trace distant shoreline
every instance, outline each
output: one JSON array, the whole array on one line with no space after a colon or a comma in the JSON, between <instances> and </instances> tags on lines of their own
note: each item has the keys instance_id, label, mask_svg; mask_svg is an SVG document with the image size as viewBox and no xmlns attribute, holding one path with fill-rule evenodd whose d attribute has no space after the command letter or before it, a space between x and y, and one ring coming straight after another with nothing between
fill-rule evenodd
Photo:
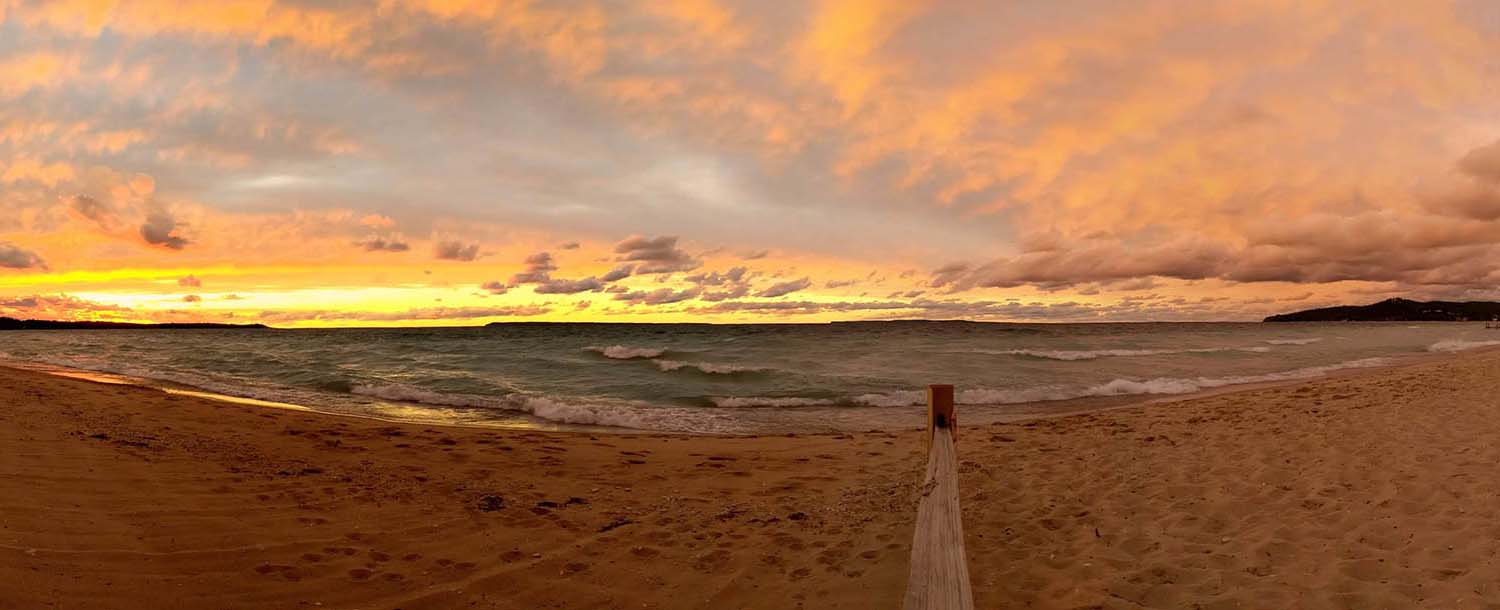
<instances>
[{"instance_id":1,"label":"distant shoreline","mask_svg":"<svg viewBox=\"0 0 1500 610\"><path fill-rule=\"evenodd\" d=\"M110 330L133 329L271 329L268 325L260 324L182 323L136 323L93 321L24 320L0 316L0 331L7 330Z\"/></svg>"}]
</instances>

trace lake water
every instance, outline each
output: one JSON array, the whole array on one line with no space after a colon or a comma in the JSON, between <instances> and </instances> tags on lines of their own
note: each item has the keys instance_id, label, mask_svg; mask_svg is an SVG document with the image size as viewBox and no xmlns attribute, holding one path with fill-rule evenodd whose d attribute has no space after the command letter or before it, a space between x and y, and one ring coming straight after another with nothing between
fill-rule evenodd
<instances>
[{"instance_id":1,"label":"lake water","mask_svg":"<svg viewBox=\"0 0 1500 610\"><path fill-rule=\"evenodd\" d=\"M133 382L299 405L322 411L413 421L549 428L589 426L708 433L790 432L920 427L927 383L956 384L962 421L991 421L1045 413L1054 408L1118 402L1122 397L1183 394L1243 384L1311 378L1346 369L1394 364L1421 355L1500 344L1500 332L1462 323L1308 323L1001 324L956 322L880 322L803 325L517 324L478 328L412 329L23 331L0 333L0 359L112 374Z\"/></svg>"}]
</instances>

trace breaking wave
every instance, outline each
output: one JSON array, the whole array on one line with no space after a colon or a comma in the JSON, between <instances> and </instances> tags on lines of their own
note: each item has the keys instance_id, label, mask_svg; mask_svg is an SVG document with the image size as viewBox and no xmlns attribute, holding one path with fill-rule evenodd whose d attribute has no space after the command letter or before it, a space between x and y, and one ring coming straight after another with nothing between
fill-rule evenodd
<instances>
[{"instance_id":1,"label":"breaking wave","mask_svg":"<svg viewBox=\"0 0 1500 610\"><path fill-rule=\"evenodd\" d=\"M650 359L660 357L668 351L664 348L654 348L632 347L620 345L614 345L606 347L590 346L584 350L602 354L605 358L626 360L631 359Z\"/></svg>"},{"instance_id":2,"label":"breaking wave","mask_svg":"<svg viewBox=\"0 0 1500 610\"><path fill-rule=\"evenodd\" d=\"M719 375L732 375L736 374L764 372L765 368L745 366L730 364L699 362L688 362L672 360L657 359L652 361L661 371L668 372L686 369L695 370L701 373Z\"/></svg>"},{"instance_id":3,"label":"breaking wave","mask_svg":"<svg viewBox=\"0 0 1500 610\"><path fill-rule=\"evenodd\" d=\"M1427 351L1432 352L1453 352L1462 351L1484 347L1500 345L1500 341L1494 340L1476 341L1457 339L1438 341L1437 343L1428 346Z\"/></svg>"},{"instance_id":4,"label":"breaking wave","mask_svg":"<svg viewBox=\"0 0 1500 610\"><path fill-rule=\"evenodd\" d=\"M1237 352L1263 353L1271 350L1266 347L1218 347L1214 348L1164 349L1112 349L1090 350L1035 350L1029 349L997 350L981 350L981 353L1022 356L1054 360L1068 361L1089 360L1110 357L1131 357L1194 353Z\"/></svg>"},{"instance_id":5,"label":"breaking wave","mask_svg":"<svg viewBox=\"0 0 1500 610\"><path fill-rule=\"evenodd\" d=\"M685 409L643 404L567 401L548 397L516 393L495 397L439 392L397 384L355 386L352 390L354 394L401 402L438 406L498 409L526 413L540 419L563 424L604 426L635 429L686 432L712 432L727 431L724 423L715 414Z\"/></svg>"},{"instance_id":6,"label":"breaking wave","mask_svg":"<svg viewBox=\"0 0 1500 610\"><path fill-rule=\"evenodd\" d=\"M1116 379L1098 385L1082 387L1048 386L1013 390L999 389L977 389L958 391L956 401L961 404L979 405L1012 404L1110 396L1191 393L1225 386L1307 379L1323 376L1337 370L1383 366L1391 362L1385 358L1367 358L1330 365L1309 367L1267 374L1223 377L1175 378L1158 378L1146 380ZM925 405L926 397L923 391L897 391L888 393L866 394L855 397L852 402L859 405L888 407Z\"/></svg>"},{"instance_id":7,"label":"breaking wave","mask_svg":"<svg viewBox=\"0 0 1500 610\"><path fill-rule=\"evenodd\" d=\"M717 407L734 408L765 407L783 407L831 406L840 404L839 400L823 398L788 397L715 397L710 399Z\"/></svg>"},{"instance_id":8,"label":"breaking wave","mask_svg":"<svg viewBox=\"0 0 1500 610\"><path fill-rule=\"evenodd\" d=\"M408 402L438 406L469 407L504 407L504 399L477 395L454 393L444 393L411 386L395 384L367 384L354 386L349 390L352 394L393 401Z\"/></svg>"}]
</instances>

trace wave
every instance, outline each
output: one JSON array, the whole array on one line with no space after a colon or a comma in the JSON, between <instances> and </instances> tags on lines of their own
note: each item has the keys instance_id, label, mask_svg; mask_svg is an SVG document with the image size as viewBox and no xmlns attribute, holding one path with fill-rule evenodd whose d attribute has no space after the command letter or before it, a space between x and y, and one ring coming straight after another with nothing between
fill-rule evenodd
<instances>
[{"instance_id":1,"label":"wave","mask_svg":"<svg viewBox=\"0 0 1500 610\"><path fill-rule=\"evenodd\" d=\"M606 358L627 360L632 359L648 359L660 357L669 350L662 348L631 347L620 345L613 345L608 347L592 346L586 347L585 350L601 354Z\"/></svg>"},{"instance_id":2,"label":"wave","mask_svg":"<svg viewBox=\"0 0 1500 610\"><path fill-rule=\"evenodd\" d=\"M976 389L959 391L955 399L959 404L978 405L1013 404L1127 395L1184 394L1226 386L1316 378L1338 370L1382 366L1391 363L1387 358L1368 358L1329 365L1309 367L1265 374L1222 377L1131 379L1116 379L1098 385L1082 387L1048 386L1020 389ZM852 402L859 405L883 407L916 406L926 404L925 392L912 390L860 395L853 398Z\"/></svg>"},{"instance_id":3,"label":"wave","mask_svg":"<svg viewBox=\"0 0 1500 610\"><path fill-rule=\"evenodd\" d=\"M505 407L504 399L477 395L439 392L411 386L396 384L364 384L352 386L349 393L380 399L440 406L465 407Z\"/></svg>"},{"instance_id":4,"label":"wave","mask_svg":"<svg viewBox=\"0 0 1500 610\"><path fill-rule=\"evenodd\" d=\"M438 392L399 384L356 385L352 393L388 400L434 406L498 409L526 413L543 420L563 424L601 426L635 429L686 432L723 432L731 430L721 416L679 408L655 406L643 403L616 403L572 401L518 393L492 397L466 394Z\"/></svg>"},{"instance_id":5,"label":"wave","mask_svg":"<svg viewBox=\"0 0 1500 610\"><path fill-rule=\"evenodd\" d=\"M1267 340L1264 342L1273 345L1306 345L1322 341L1322 338L1302 338L1298 339L1275 339Z\"/></svg>"},{"instance_id":6,"label":"wave","mask_svg":"<svg viewBox=\"0 0 1500 610\"><path fill-rule=\"evenodd\" d=\"M730 364L712 363L699 363L658 359L651 361L661 370L665 372L677 371L683 369L693 369L705 374L728 375L747 373L765 372L767 369L759 367L753 367Z\"/></svg>"},{"instance_id":7,"label":"wave","mask_svg":"<svg viewBox=\"0 0 1500 610\"><path fill-rule=\"evenodd\" d=\"M515 409L529 413L538 418L563 424L604 426L644 430L703 433L721 433L738 431L731 424L718 415L703 410L641 405L568 402L544 397L514 395L506 399Z\"/></svg>"},{"instance_id":8,"label":"wave","mask_svg":"<svg viewBox=\"0 0 1500 610\"><path fill-rule=\"evenodd\" d=\"M1001 350L979 350L980 353L1023 356L1046 359L1066 361L1091 360L1108 357L1129 357L1197 353L1210 353L1235 351L1257 353L1264 353L1270 351L1269 347L1229 347L1174 349L1112 349L1090 350L1039 350L1023 349Z\"/></svg>"},{"instance_id":9,"label":"wave","mask_svg":"<svg viewBox=\"0 0 1500 610\"><path fill-rule=\"evenodd\" d=\"M717 407L734 408L763 407L795 407L818 406L831 406L840 404L839 399L796 397L715 397L710 399Z\"/></svg>"},{"instance_id":10,"label":"wave","mask_svg":"<svg viewBox=\"0 0 1500 610\"><path fill-rule=\"evenodd\" d=\"M1453 352L1462 351L1484 347L1500 345L1500 341L1495 340L1475 341L1459 339L1451 339L1437 342L1427 347L1427 351L1432 352Z\"/></svg>"}]
</instances>

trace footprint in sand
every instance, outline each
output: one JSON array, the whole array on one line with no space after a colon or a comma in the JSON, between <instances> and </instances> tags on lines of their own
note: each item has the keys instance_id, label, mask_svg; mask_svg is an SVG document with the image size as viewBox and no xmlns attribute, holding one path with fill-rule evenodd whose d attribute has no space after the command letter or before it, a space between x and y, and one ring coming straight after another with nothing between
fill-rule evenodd
<instances>
[{"instance_id":1,"label":"footprint in sand","mask_svg":"<svg viewBox=\"0 0 1500 610\"><path fill-rule=\"evenodd\" d=\"M717 572L726 566L733 557L727 550L719 549L697 556L694 560L693 566L696 570L707 573Z\"/></svg>"},{"instance_id":2,"label":"footprint in sand","mask_svg":"<svg viewBox=\"0 0 1500 610\"><path fill-rule=\"evenodd\" d=\"M348 571L347 574L352 580L361 581L368 580L374 574L371 570L363 568L356 568Z\"/></svg>"},{"instance_id":3,"label":"footprint in sand","mask_svg":"<svg viewBox=\"0 0 1500 610\"><path fill-rule=\"evenodd\" d=\"M302 580L300 574L295 566L276 564L263 563L254 569L257 573L268 576L279 575L287 580L294 581Z\"/></svg>"}]
</instances>

